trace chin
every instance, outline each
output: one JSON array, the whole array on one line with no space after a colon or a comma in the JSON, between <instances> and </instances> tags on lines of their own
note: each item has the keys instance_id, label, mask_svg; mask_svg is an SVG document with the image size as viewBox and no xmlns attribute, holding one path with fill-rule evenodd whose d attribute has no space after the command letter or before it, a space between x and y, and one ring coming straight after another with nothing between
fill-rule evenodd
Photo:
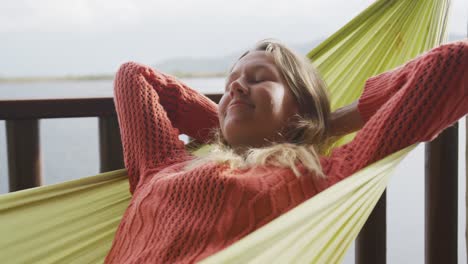
<instances>
[{"instance_id":1,"label":"chin","mask_svg":"<svg viewBox=\"0 0 468 264\"><path fill-rule=\"evenodd\" d=\"M248 145L248 139L251 139L251 133L248 133L248 132L241 129L232 128L232 129L223 130L229 132L223 132L223 137L230 147L231 146Z\"/></svg>"}]
</instances>

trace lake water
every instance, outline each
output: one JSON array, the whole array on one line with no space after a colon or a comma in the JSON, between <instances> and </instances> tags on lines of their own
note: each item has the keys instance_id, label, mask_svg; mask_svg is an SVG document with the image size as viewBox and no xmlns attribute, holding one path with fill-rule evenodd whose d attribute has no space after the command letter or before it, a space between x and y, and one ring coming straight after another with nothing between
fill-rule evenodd
<instances>
[{"instance_id":1,"label":"lake water","mask_svg":"<svg viewBox=\"0 0 468 264\"><path fill-rule=\"evenodd\" d=\"M388 218L387 223L387 245L388 263L424 263L424 144L420 144L397 168L390 182L387 193L388 204L387 209ZM98 123L97 118L63 118L40 120L40 139L42 155L43 181L44 185L52 184L97 174L99 169L98 156ZM0 99L43 98L94 97L112 96L112 81L74 81L68 82L10 83L11 84L0 83ZM459 263L466 263L465 241L464 237L465 227L465 139L465 118L459 122L459 161ZM5 122L0 120L0 193L7 193L8 187L5 129ZM210 93L221 92L223 88L224 78L208 78L206 79L183 79L187 84L204 93ZM354 263L353 256L353 248L348 253L344 263Z\"/></svg>"}]
</instances>

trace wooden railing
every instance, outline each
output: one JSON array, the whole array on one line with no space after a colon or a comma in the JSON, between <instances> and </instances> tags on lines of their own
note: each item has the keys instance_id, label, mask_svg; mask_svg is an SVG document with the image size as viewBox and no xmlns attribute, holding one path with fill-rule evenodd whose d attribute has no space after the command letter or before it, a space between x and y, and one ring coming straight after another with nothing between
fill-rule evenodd
<instances>
[{"instance_id":1,"label":"wooden railing","mask_svg":"<svg viewBox=\"0 0 468 264\"><path fill-rule=\"evenodd\" d=\"M113 98L78 98L76 99L19 100L8 100L0 101L0 119L6 121L7 150L9 171L9 191L16 191L41 185L41 174L39 132L39 119L49 118L86 117L99 117L100 172L123 168L124 164L118 124L114 107Z\"/></svg>"},{"instance_id":2,"label":"wooden railing","mask_svg":"<svg viewBox=\"0 0 468 264\"><path fill-rule=\"evenodd\" d=\"M0 100L0 120L6 120L7 151L9 170L9 188L10 192L38 186L41 186L41 174L39 132L39 119L54 118L99 117L100 172L124 168L122 147L113 98L79 98L77 99L15 100ZM426 189L425 202L426 206L425 227L425 263L457 263L457 235L458 149L458 124L447 129L435 140L426 144ZM386 263L386 193L384 193L368 220L356 241L356 263L363 264ZM221 94L208 94L211 100L218 102Z\"/></svg>"}]
</instances>

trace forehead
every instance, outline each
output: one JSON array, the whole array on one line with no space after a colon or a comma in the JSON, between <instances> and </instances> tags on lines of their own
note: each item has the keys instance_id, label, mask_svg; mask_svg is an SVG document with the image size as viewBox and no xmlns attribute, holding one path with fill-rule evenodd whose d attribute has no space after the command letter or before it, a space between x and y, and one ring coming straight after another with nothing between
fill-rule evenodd
<instances>
[{"instance_id":1,"label":"forehead","mask_svg":"<svg viewBox=\"0 0 468 264\"><path fill-rule=\"evenodd\" d=\"M250 51L249 53L237 61L232 69L231 73L237 73L247 68L253 68L262 67L267 68L274 71L276 70L276 65L273 58L271 54L264 51Z\"/></svg>"}]
</instances>

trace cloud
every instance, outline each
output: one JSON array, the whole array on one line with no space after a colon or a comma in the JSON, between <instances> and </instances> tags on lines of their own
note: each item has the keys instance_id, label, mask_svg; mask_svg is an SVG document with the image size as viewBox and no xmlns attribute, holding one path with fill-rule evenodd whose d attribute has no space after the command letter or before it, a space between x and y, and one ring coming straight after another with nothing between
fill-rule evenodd
<instances>
[{"instance_id":1,"label":"cloud","mask_svg":"<svg viewBox=\"0 0 468 264\"><path fill-rule=\"evenodd\" d=\"M102 31L111 30L117 27L127 28L163 23L174 23L182 21L198 19L216 23L220 20L225 23L243 21L255 18L272 19L270 18L284 19L285 24L290 17L306 17L311 20L322 20L341 16L346 13L349 7L361 6L364 8L374 1L370 0L352 1L311 1L301 0L279 1L257 0L245 1L191 0L165 1L137 0L133 1L125 0L77 0L73 1L47 0L36 1L32 0L4 0L3 6L0 10L0 32L13 32L36 31L43 32L76 30L81 31ZM325 14L316 10L331 10L335 11L331 14Z\"/></svg>"},{"instance_id":2,"label":"cloud","mask_svg":"<svg viewBox=\"0 0 468 264\"><path fill-rule=\"evenodd\" d=\"M2 8L0 12L0 32L48 31L81 30L96 30L110 29L115 25L135 24L139 22L141 8L132 2L123 0L103 1L82 0L72 1L48 0L37 1L31 0L9 0Z\"/></svg>"},{"instance_id":3,"label":"cloud","mask_svg":"<svg viewBox=\"0 0 468 264\"><path fill-rule=\"evenodd\" d=\"M175 1L125 0L2 0L0 11L0 34L2 38L0 45L0 75L33 75L82 74L106 72L113 72L118 64L128 60L133 60L149 64L153 64L172 57L184 56L203 57L223 56L249 47L258 40L271 37L280 39L288 44L302 43L329 36L371 4L374 0L291 0L287 1L247 0L229 1L209 0L179 0ZM465 36L467 0L453 0L449 23L449 32Z\"/></svg>"},{"instance_id":4,"label":"cloud","mask_svg":"<svg viewBox=\"0 0 468 264\"><path fill-rule=\"evenodd\" d=\"M276 26L300 19L307 20L311 23L334 24L336 20L340 21L343 17L350 18L354 16L349 10L362 10L374 2L373 0L357 0L353 1L333 0L291 0L287 1L281 0L274 1L268 0L244 0L230 1L208 0L133 0L40 0L3 0L0 12L0 32L61 32L70 31L93 32L106 32L122 30L130 30L136 27L156 27L181 25L190 27L194 24L206 25L215 24L245 24L260 21L276 21ZM465 31L467 4L460 0L454 0L452 4L450 31L461 32Z\"/></svg>"}]
</instances>

